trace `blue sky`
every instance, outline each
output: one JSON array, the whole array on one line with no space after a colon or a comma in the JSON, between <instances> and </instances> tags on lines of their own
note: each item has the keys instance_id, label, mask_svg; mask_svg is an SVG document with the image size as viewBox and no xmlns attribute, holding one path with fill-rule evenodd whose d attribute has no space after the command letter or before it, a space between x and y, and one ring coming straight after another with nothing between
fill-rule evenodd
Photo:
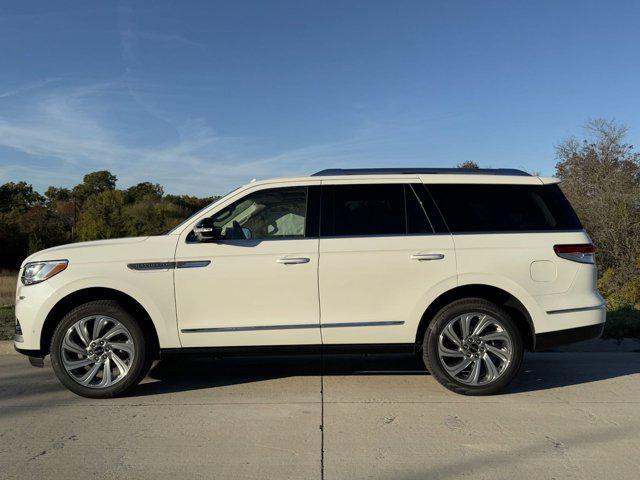
<instances>
[{"instance_id":1,"label":"blue sky","mask_svg":"<svg viewBox=\"0 0 640 480\"><path fill-rule=\"evenodd\" d=\"M471 159L486 167L516 167L551 175L554 171L554 144L571 135L583 136L582 124L591 117L613 118L630 126L629 142L640 144L640 27L640 2L564 1L529 2L461 1L259 1L36 2L3 0L0 4L0 182L26 180L42 191L49 185L75 185L89 170L108 169L117 175L122 188L146 180L164 184L166 192L202 195L222 193L253 178L311 173L329 167L398 166L450 166Z\"/></svg>"}]
</instances>

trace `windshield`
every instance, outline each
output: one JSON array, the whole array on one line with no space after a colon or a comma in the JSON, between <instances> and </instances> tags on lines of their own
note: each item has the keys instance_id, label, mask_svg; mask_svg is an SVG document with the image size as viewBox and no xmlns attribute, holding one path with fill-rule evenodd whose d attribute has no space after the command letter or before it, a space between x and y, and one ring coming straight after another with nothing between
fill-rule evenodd
<instances>
[{"instance_id":1,"label":"windshield","mask_svg":"<svg viewBox=\"0 0 640 480\"><path fill-rule=\"evenodd\" d=\"M238 187L224 195L214 202L204 207L196 212L174 227L170 230L164 233L164 235L168 235L172 234L177 230L184 226L186 224L190 222L193 218L197 216L202 212L207 209L218 204L223 201L229 196L238 190L243 187Z\"/></svg>"}]
</instances>

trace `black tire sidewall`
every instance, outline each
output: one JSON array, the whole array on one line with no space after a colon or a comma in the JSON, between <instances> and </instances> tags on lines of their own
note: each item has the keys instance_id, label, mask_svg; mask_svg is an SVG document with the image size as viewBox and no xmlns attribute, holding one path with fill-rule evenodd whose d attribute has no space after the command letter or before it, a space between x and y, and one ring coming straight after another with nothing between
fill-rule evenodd
<instances>
[{"instance_id":1,"label":"black tire sidewall","mask_svg":"<svg viewBox=\"0 0 640 480\"><path fill-rule=\"evenodd\" d=\"M148 371L151 361L145 336L140 326L126 309L117 302L112 300L98 300L85 303L73 309L65 315L57 326L53 334L50 348L51 364L56 375L62 384L73 392L81 396L92 398L108 398L122 395L134 388ZM66 331L75 323L83 318L95 315L103 315L111 317L122 323L130 332L135 349L135 357L127 376L121 381L110 387L102 388L90 388L79 384L67 373L61 362L61 345Z\"/></svg>"},{"instance_id":2,"label":"black tire sidewall","mask_svg":"<svg viewBox=\"0 0 640 480\"><path fill-rule=\"evenodd\" d=\"M518 372L522 363L523 353L523 342L520 330L506 312L496 305L486 300L477 298L468 298L455 301L440 310L435 316L426 331L423 342L423 359L428 370L443 386L457 393L468 395L487 395L497 393L509 384ZM488 385L478 386L467 385L451 377L442 366L438 353L438 339L440 334L449 321L459 315L470 312L478 312L488 314L499 320L512 338L513 358L505 373L496 381Z\"/></svg>"}]
</instances>

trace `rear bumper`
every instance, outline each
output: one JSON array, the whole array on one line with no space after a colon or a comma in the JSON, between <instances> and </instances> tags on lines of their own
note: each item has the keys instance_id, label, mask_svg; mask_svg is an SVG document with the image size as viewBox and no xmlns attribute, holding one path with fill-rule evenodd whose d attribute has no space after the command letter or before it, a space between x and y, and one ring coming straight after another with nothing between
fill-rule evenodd
<instances>
[{"instance_id":1,"label":"rear bumper","mask_svg":"<svg viewBox=\"0 0 640 480\"><path fill-rule=\"evenodd\" d=\"M539 351L562 345L588 340L598 338L601 336L604 329L604 323L601 323L593 325L537 334L535 340L535 350Z\"/></svg>"}]
</instances>

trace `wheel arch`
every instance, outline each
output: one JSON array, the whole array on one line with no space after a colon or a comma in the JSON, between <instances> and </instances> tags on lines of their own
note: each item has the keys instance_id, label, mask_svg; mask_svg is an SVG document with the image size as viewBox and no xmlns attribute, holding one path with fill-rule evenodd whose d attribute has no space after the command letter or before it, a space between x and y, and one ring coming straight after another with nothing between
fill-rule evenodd
<instances>
[{"instance_id":1,"label":"wheel arch","mask_svg":"<svg viewBox=\"0 0 640 480\"><path fill-rule=\"evenodd\" d=\"M453 288L441 294L431 302L422 315L417 330L415 339L416 349L420 350L422 346L422 340L429 324L440 310L453 301L471 297L484 299L496 304L509 313L521 332L524 346L526 350L533 350L535 346L535 328L530 313L520 300L512 294L505 290L495 286L483 284L468 284Z\"/></svg>"},{"instance_id":2,"label":"wheel arch","mask_svg":"<svg viewBox=\"0 0 640 480\"><path fill-rule=\"evenodd\" d=\"M104 287L88 287L70 293L59 300L48 313L44 322L40 339L40 346L41 352L44 356L49 353L51 340L55 329L62 318L70 311L74 308L87 302L95 300L115 300L131 313L140 323L143 331L151 342L151 346L154 352L159 352L159 339L157 329L150 315L140 302L128 294L116 289Z\"/></svg>"}]
</instances>

